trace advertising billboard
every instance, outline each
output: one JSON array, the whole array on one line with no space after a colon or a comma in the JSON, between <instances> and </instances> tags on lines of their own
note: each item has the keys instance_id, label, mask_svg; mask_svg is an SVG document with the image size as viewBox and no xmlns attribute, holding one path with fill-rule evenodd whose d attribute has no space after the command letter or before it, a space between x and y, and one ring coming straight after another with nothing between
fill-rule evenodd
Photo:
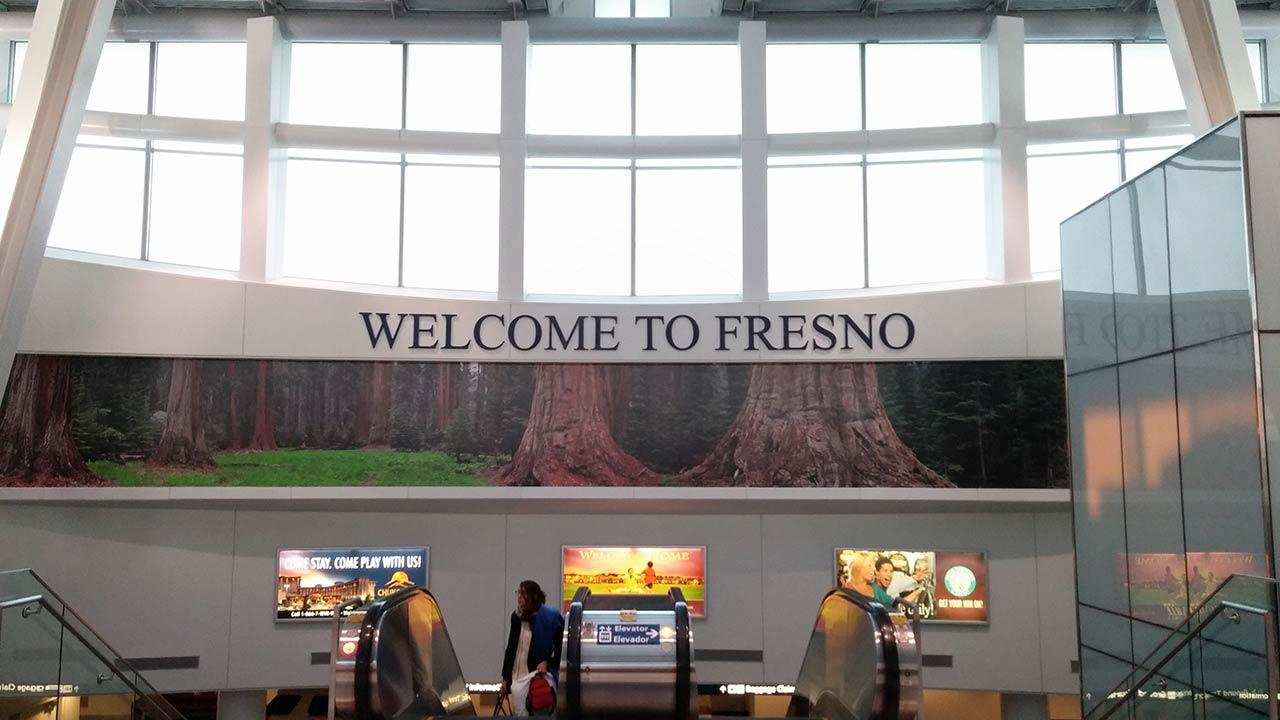
<instances>
[{"instance_id":1,"label":"advertising billboard","mask_svg":"<svg viewBox=\"0 0 1280 720\"><path fill-rule=\"evenodd\" d=\"M835 552L835 581L837 585L857 589L859 575L867 583L878 583L890 597L901 597L916 602L923 622L988 623L988 572L984 553L971 551L906 550L898 549L838 548Z\"/></svg>"},{"instance_id":2,"label":"advertising billboard","mask_svg":"<svg viewBox=\"0 0 1280 720\"><path fill-rule=\"evenodd\" d=\"M706 547L607 547L563 546L562 551L562 609L566 610L576 590L585 585L594 594L666 594L671 587L679 587L683 593L692 617L703 618L706 612Z\"/></svg>"},{"instance_id":3,"label":"advertising billboard","mask_svg":"<svg viewBox=\"0 0 1280 720\"><path fill-rule=\"evenodd\" d=\"M368 602L411 586L427 587L429 549L424 547L407 548L334 548L280 549L277 554L276 620L311 620L332 618L337 607L350 600L361 599Z\"/></svg>"}]
</instances>

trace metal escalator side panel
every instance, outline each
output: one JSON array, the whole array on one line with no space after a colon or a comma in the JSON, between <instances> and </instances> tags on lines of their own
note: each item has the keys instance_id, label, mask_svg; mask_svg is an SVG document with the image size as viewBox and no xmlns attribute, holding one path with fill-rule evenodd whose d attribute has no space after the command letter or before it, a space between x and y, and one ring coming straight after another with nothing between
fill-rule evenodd
<instances>
[{"instance_id":1,"label":"metal escalator side panel","mask_svg":"<svg viewBox=\"0 0 1280 720\"><path fill-rule=\"evenodd\" d=\"M360 603L353 601L340 607L334 616L330 665L329 720L357 720L360 716L357 706L357 700L361 693L357 691L358 676L367 679L367 662L363 673L358 668L358 657L365 613L363 609L356 610L348 615L343 611Z\"/></svg>"},{"instance_id":2,"label":"metal escalator side panel","mask_svg":"<svg viewBox=\"0 0 1280 720\"><path fill-rule=\"evenodd\" d=\"M674 602L676 654L675 720L696 720L697 714L694 673L692 663L692 637L689 611L679 588L671 588L671 594Z\"/></svg>"},{"instance_id":3,"label":"metal escalator side panel","mask_svg":"<svg viewBox=\"0 0 1280 720\"><path fill-rule=\"evenodd\" d=\"M562 653L562 696L558 701L558 705L562 710L562 716L570 720L579 720L581 716L581 665L582 659L581 646L583 615L583 605L590 591L585 587L578 590L568 610L564 646Z\"/></svg>"},{"instance_id":4,"label":"metal escalator side panel","mask_svg":"<svg viewBox=\"0 0 1280 720\"><path fill-rule=\"evenodd\" d=\"M889 614L880 604L859 597L842 588L829 592L821 603L787 715L793 717L823 718L827 720L898 720L899 674L893 624Z\"/></svg>"}]
</instances>

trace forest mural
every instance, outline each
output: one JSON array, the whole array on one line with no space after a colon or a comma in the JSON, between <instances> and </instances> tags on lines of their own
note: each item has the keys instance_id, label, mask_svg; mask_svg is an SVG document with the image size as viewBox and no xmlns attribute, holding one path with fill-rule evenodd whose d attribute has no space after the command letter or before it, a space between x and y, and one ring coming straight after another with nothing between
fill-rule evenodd
<instances>
[{"instance_id":1,"label":"forest mural","mask_svg":"<svg viewBox=\"0 0 1280 720\"><path fill-rule=\"evenodd\" d=\"M0 484L13 486L174 485L495 485L883 487L1067 487L1067 458L1062 366L1058 361L698 364L540 364L170 359L19 355L0 410Z\"/></svg>"}]
</instances>

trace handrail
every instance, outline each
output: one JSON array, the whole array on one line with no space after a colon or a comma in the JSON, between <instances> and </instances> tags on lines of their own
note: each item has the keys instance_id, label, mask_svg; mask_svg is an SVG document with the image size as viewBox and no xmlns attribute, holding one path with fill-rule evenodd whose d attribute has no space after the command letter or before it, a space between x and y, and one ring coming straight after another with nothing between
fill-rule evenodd
<instances>
[{"instance_id":1,"label":"handrail","mask_svg":"<svg viewBox=\"0 0 1280 720\"><path fill-rule=\"evenodd\" d=\"M117 666L91 643L80 631L59 614L58 610L41 594L0 602L0 613L9 608L37 604L41 606L78 640L126 685L135 695L146 699L159 714L172 720L185 720L166 700L165 704L177 714L173 716L157 702L156 698L164 699L157 693L144 691L123 674ZM109 678L101 674L97 677L99 683L106 682ZM138 673L134 671L135 678L142 679ZM23 618L29 615L24 607Z\"/></svg>"},{"instance_id":2,"label":"handrail","mask_svg":"<svg viewBox=\"0 0 1280 720\"><path fill-rule=\"evenodd\" d=\"M186 720L181 712L164 698L160 691L142 676L103 636L32 568L20 568L0 572L0 576L26 574L30 576L62 606L64 613L68 612L106 648L117 657L114 662L107 661L119 675L121 670L132 673L148 690L146 694L153 695L169 709L165 714L176 719ZM69 626L63 617L59 616L59 621L65 626ZM81 637L82 643L90 644Z\"/></svg>"},{"instance_id":3,"label":"handrail","mask_svg":"<svg viewBox=\"0 0 1280 720\"><path fill-rule=\"evenodd\" d=\"M1153 667L1116 702L1096 720L1107 720L1136 696L1149 681L1154 677L1219 616L1228 609L1260 616L1265 620L1273 616L1270 611L1230 601L1221 601L1192 631L1188 633ZM1277 692L1275 673L1268 671L1268 694L1271 719L1276 717ZM1274 665L1275 648L1271 634L1267 633L1267 650L1269 665Z\"/></svg>"},{"instance_id":4,"label":"handrail","mask_svg":"<svg viewBox=\"0 0 1280 720\"><path fill-rule=\"evenodd\" d=\"M1226 586L1237 578L1253 580L1274 586L1278 582L1273 578L1245 573L1232 573L1222 580L1205 598L1202 602L1189 612L1186 618L1177 625L1171 628L1169 634L1146 656L1140 661L1134 661L1135 669L1106 693L1103 697L1111 697L1137 674L1139 669L1146 666L1161 651L1168 639L1181 632L1183 628L1189 625L1199 613L1203 611ZM1106 715L1101 718L1093 718L1091 713L1085 713L1086 720L1103 720ZM1188 636L1195 634L1191 632Z\"/></svg>"}]
</instances>

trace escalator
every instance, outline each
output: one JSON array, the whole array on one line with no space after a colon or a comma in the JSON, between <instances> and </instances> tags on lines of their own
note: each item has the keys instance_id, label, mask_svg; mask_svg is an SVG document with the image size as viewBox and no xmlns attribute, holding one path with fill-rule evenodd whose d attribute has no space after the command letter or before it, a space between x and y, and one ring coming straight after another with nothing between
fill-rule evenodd
<instances>
[{"instance_id":1,"label":"escalator","mask_svg":"<svg viewBox=\"0 0 1280 720\"><path fill-rule=\"evenodd\" d=\"M665 595L594 595L581 587L567 609L556 713L563 720L589 720L593 718L661 718L696 720L698 704L693 633L688 608L678 588ZM476 715L438 604L428 591L411 587L336 619L330 692L332 720L420 720L427 717ZM919 720L922 694L918 621L845 589L834 589L823 598L786 716L832 720Z\"/></svg>"}]
</instances>

